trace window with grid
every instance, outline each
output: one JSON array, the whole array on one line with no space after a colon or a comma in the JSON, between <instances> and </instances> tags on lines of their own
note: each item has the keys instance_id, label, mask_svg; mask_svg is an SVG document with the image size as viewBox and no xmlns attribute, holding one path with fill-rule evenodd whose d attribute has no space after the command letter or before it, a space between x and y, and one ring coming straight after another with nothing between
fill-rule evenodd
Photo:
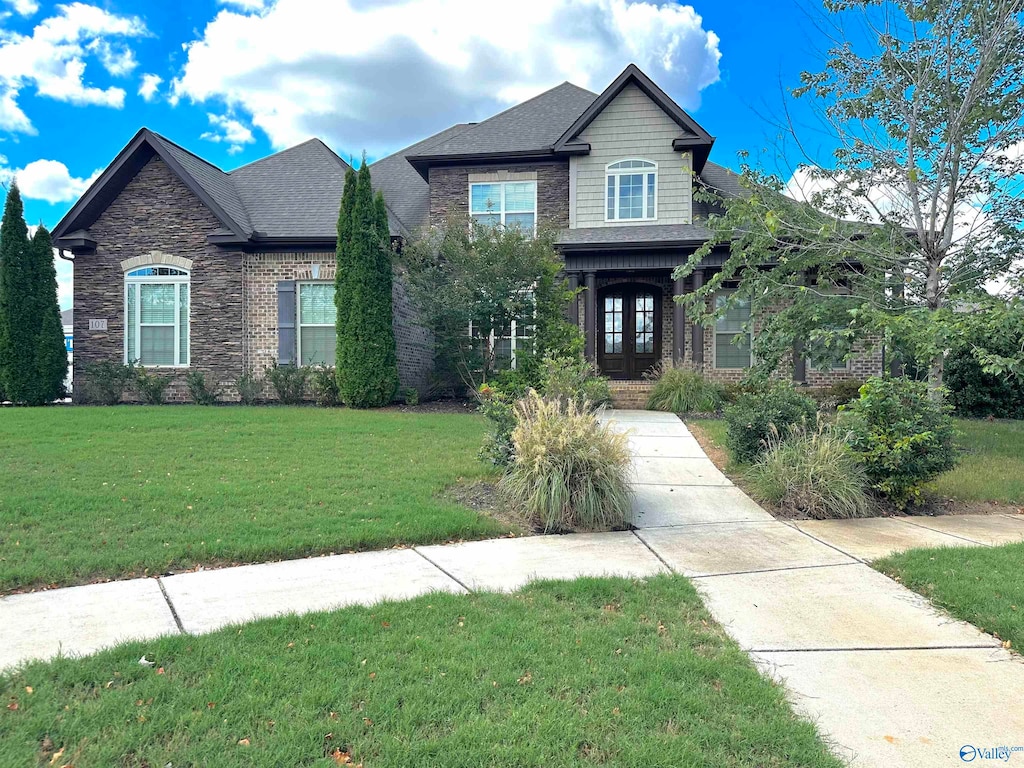
<instances>
[{"instance_id":1,"label":"window with grid","mask_svg":"<svg viewBox=\"0 0 1024 768\"><path fill-rule=\"evenodd\" d=\"M536 181L518 181L514 182L477 183L470 184L470 214L475 224L487 226L500 226L519 228L524 232L533 233L536 225Z\"/></svg>"},{"instance_id":2,"label":"window with grid","mask_svg":"<svg viewBox=\"0 0 1024 768\"><path fill-rule=\"evenodd\" d=\"M629 159L610 164L606 167L606 221L626 220L650 220L656 218L657 165L649 161L637 159Z\"/></svg>"},{"instance_id":3,"label":"window with grid","mask_svg":"<svg viewBox=\"0 0 1024 768\"><path fill-rule=\"evenodd\" d=\"M729 306L724 315L716 320L715 329L715 367L721 369L741 369L749 367L751 363L751 339L749 331L745 328L750 318L750 300L742 299L734 302ZM728 303L729 293L715 295L716 310L722 310Z\"/></svg>"},{"instance_id":4,"label":"window with grid","mask_svg":"<svg viewBox=\"0 0 1024 768\"><path fill-rule=\"evenodd\" d=\"M334 283L325 282L298 284L298 357L301 365L324 365L331 366L335 365L336 339L336 312Z\"/></svg>"},{"instance_id":5,"label":"window with grid","mask_svg":"<svg viewBox=\"0 0 1024 768\"><path fill-rule=\"evenodd\" d=\"M635 352L639 354L654 354L654 294L638 294L635 298Z\"/></svg>"},{"instance_id":6,"label":"window with grid","mask_svg":"<svg viewBox=\"0 0 1024 768\"><path fill-rule=\"evenodd\" d=\"M844 345L828 347L824 338L809 340L806 344L806 348L809 353L806 364L822 371L841 371L849 369L849 361L845 359L848 348ZM824 295L836 297L850 296L850 289L841 285L819 289ZM824 330L835 332L842 330L844 326L829 324ZM837 299L833 298L828 301L837 301L847 303L846 299ZM812 362L812 358L818 361L817 363Z\"/></svg>"},{"instance_id":7,"label":"window with grid","mask_svg":"<svg viewBox=\"0 0 1024 768\"><path fill-rule=\"evenodd\" d=\"M126 363L137 362L144 366L164 367L189 365L190 353L189 318L190 288L190 276L188 271L173 267L155 265L129 271L125 277L125 331L124 358Z\"/></svg>"},{"instance_id":8,"label":"window with grid","mask_svg":"<svg viewBox=\"0 0 1024 768\"><path fill-rule=\"evenodd\" d=\"M606 354L621 354L623 350L623 297L619 295L609 295L604 297L604 331L605 335L604 350Z\"/></svg>"}]
</instances>

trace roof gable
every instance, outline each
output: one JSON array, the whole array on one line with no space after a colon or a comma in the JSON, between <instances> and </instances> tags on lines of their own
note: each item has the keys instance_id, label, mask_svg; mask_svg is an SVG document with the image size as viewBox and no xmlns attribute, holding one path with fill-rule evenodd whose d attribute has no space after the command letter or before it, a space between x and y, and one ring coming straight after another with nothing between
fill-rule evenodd
<instances>
[{"instance_id":1,"label":"roof gable","mask_svg":"<svg viewBox=\"0 0 1024 768\"><path fill-rule=\"evenodd\" d=\"M59 248L62 238L87 230L148 161L155 156L160 158L171 170L203 203L233 237L246 239L251 231L245 210L224 173L200 158L146 128L142 128L123 149L56 226L52 237ZM62 245L69 248L70 242Z\"/></svg>"},{"instance_id":2,"label":"roof gable","mask_svg":"<svg viewBox=\"0 0 1024 768\"><path fill-rule=\"evenodd\" d=\"M464 130L418 149L407 158L425 179L430 162L449 161L469 158L550 155L554 143L564 131L596 98L595 93L566 82L479 123L471 124Z\"/></svg>"},{"instance_id":3,"label":"roof gable","mask_svg":"<svg viewBox=\"0 0 1024 768\"><path fill-rule=\"evenodd\" d=\"M553 150L557 153L589 153L589 145L580 140L580 135L619 95L630 84L635 85L680 127L680 136L673 141L673 150L693 149L695 161L694 168L699 172L706 161L715 140L673 100L634 64L630 64L578 117L554 143Z\"/></svg>"}]
</instances>

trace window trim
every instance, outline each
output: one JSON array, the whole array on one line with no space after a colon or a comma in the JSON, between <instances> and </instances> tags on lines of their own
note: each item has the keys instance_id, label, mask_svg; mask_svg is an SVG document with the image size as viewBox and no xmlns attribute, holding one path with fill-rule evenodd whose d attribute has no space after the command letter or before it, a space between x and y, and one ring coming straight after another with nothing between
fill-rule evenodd
<instances>
[{"instance_id":1,"label":"window trim","mask_svg":"<svg viewBox=\"0 0 1024 768\"><path fill-rule=\"evenodd\" d=\"M303 286L314 285L333 285L333 281L325 280L304 280L296 282L295 315L296 363L300 366L336 367L325 363L303 363L302 350L302 331L303 327L314 328L330 327L335 329L335 346L337 342L337 336L336 332L337 322L333 323L302 323L301 318L301 292Z\"/></svg>"},{"instance_id":2,"label":"window trim","mask_svg":"<svg viewBox=\"0 0 1024 768\"><path fill-rule=\"evenodd\" d=\"M656 162L641 157L626 157L607 164L605 168L603 198L604 219L606 223L623 223L651 221L657 221L658 201L659 194L658 187L659 168ZM618 177L625 175L638 175L644 175L644 191L642 199L642 209L648 214L639 218L619 218L620 202L619 186ZM615 177L614 212L614 217L608 217L608 180ZM645 210L648 206L647 195L648 175L654 176L654 190L653 213ZM612 168L617 165L625 162L642 162L650 165L640 168Z\"/></svg>"},{"instance_id":3,"label":"window trim","mask_svg":"<svg viewBox=\"0 0 1024 768\"><path fill-rule=\"evenodd\" d=\"M513 215L520 214L533 213L534 219L534 224L531 231L532 236L536 236L538 225L538 179L513 179L505 181L470 181L468 187L467 209L471 222L475 223L474 215L493 215L493 213L473 213L473 187L478 186L491 186L498 185L501 189L499 219L499 225L504 228L506 224L505 195L505 189L507 184L533 184L533 204L532 211L511 211Z\"/></svg>"},{"instance_id":4,"label":"window trim","mask_svg":"<svg viewBox=\"0 0 1024 768\"><path fill-rule=\"evenodd\" d=\"M749 356L748 365L739 368L733 367L721 367L718 365L717 344L718 336L723 335L728 332L718 330L716 321L712 328L712 364L714 370L729 371L743 371L748 369L753 366L754 362L753 345L753 329L746 332L748 338ZM736 292L733 290L722 290L715 293L713 300L717 303L718 296L728 296ZM735 337L738 333L731 333L730 338ZM748 319L752 316L748 314Z\"/></svg>"},{"instance_id":5,"label":"window trim","mask_svg":"<svg viewBox=\"0 0 1024 768\"><path fill-rule=\"evenodd\" d=\"M135 266L125 272L123 291L124 309L123 358L126 365L137 362L141 366L148 368L167 369L189 369L191 362L191 314L192 310L191 291L191 271L176 265L161 263L155 263ZM160 327L174 327L174 364L146 364L141 361L141 288L143 284L158 285L173 285L175 299L174 324L160 324L146 323L145 326ZM189 316L187 342L187 362L181 363L181 338L180 334L181 306L181 285L186 285L188 289L188 308ZM173 275L143 275L133 276L132 273L143 270L160 268L176 270L179 274ZM134 319L129 314L129 286L138 286L136 310ZM134 326L136 350L129 350L128 343L129 337L128 330L129 322Z\"/></svg>"}]
</instances>

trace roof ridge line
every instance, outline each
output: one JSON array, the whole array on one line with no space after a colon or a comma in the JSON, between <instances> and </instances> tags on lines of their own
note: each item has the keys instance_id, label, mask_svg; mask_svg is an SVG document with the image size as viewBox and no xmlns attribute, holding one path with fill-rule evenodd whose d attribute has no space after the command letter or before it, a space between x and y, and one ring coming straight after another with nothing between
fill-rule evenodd
<instances>
[{"instance_id":1,"label":"roof ridge line","mask_svg":"<svg viewBox=\"0 0 1024 768\"><path fill-rule=\"evenodd\" d=\"M193 151L157 132L147 128L143 129L156 138L186 153L212 168L227 176L231 174L210 161Z\"/></svg>"},{"instance_id":2,"label":"roof ridge line","mask_svg":"<svg viewBox=\"0 0 1024 768\"><path fill-rule=\"evenodd\" d=\"M229 176L238 171L246 168L302 146L309 143L314 142L324 143L320 138L314 136L288 147L275 151L268 155L256 159L235 168L230 171L224 172Z\"/></svg>"},{"instance_id":3,"label":"roof ridge line","mask_svg":"<svg viewBox=\"0 0 1024 768\"><path fill-rule=\"evenodd\" d=\"M545 90L526 100L513 105L490 117L478 122L467 124L475 128L480 127L514 110L524 106L538 99L556 89L568 85L583 91L593 94L595 99L601 96L566 80L559 84Z\"/></svg>"}]
</instances>

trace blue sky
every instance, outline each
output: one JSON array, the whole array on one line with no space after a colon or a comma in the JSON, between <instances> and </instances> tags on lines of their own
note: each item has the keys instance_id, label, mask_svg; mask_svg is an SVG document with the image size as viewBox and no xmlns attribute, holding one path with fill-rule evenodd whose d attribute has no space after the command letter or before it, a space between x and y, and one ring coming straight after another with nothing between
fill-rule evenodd
<instances>
[{"instance_id":1,"label":"blue sky","mask_svg":"<svg viewBox=\"0 0 1024 768\"><path fill-rule=\"evenodd\" d=\"M28 221L53 227L94 177L142 125L158 131L227 170L314 135L343 155L380 157L456 122L481 119L565 80L599 91L630 61L635 61L717 138L713 159L736 168L736 152L746 149L783 174L801 159L792 152L779 153L772 120L782 114L783 90L797 84L800 70L820 68L822 42L810 17L818 8L808 2L694 0L685 4L599 0L530 0L487 4L463 0L230 0L186 0L176 3L87 0L59 5L37 0L0 0L0 178L19 177ZM68 268L61 264L62 306L70 300ZM830 147L811 144L814 152L826 156Z\"/></svg>"}]
</instances>

